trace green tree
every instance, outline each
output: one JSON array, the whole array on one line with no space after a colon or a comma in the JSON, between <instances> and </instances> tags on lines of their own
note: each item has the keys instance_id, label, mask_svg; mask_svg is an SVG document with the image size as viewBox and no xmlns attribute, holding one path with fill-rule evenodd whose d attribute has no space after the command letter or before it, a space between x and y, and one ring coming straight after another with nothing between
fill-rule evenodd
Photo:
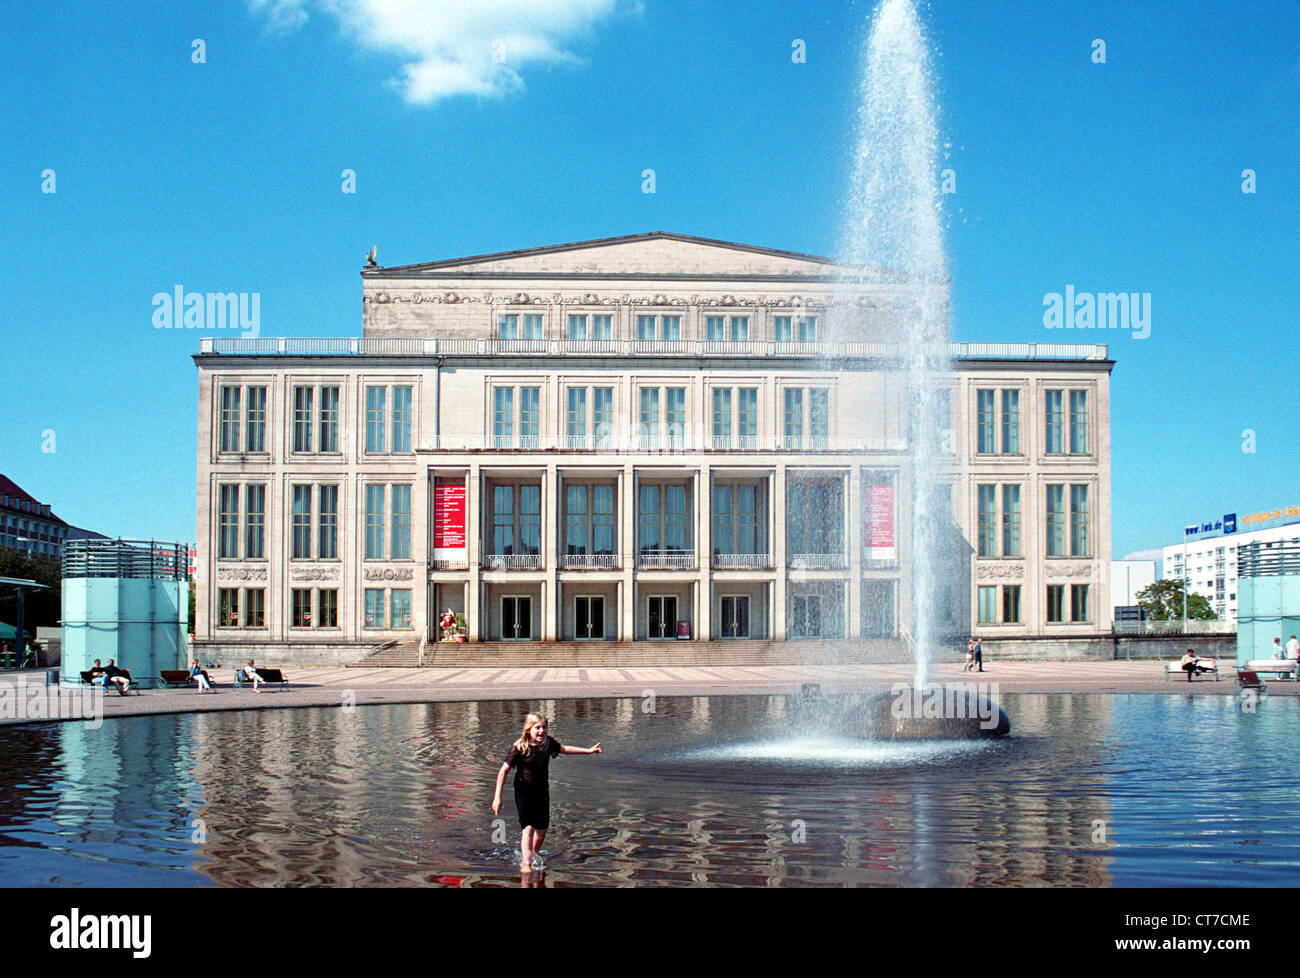
<instances>
[{"instance_id":1,"label":"green tree","mask_svg":"<svg viewBox=\"0 0 1300 978\"><path fill-rule=\"evenodd\" d=\"M14 548L0 547L0 577L4 577L33 580L47 586L49 590L27 590L24 604L24 625L34 633L37 626L58 626L61 616L61 561L53 556L27 553ZM0 591L0 619L12 625L15 621L17 600L15 587L2 587Z\"/></svg>"},{"instance_id":2,"label":"green tree","mask_svg":"<svg viewBox=\"0 0 1300 978\"><path fill-rule=\"evenodd\" d=\"M191 576L188 580L188 632L192 637L195 633L196 601L196 585L194 580Z\"/></svg>"},{"instance_id":3,"label":"green tree","mask_svg":"<svg viewBox=\"0 0 1300 978\"><path fill-rule=\"evenodd\" d=\"M1181 620L1183 616L1184 583L1177 579L1161 579L1143 589L1137 595L1138 603L1144 608L1148 619L1159 620ZM1205 597L1191 591L1187 596L1186 613L1188 620L1214 620L1218 617Z\"/></svg>"}]
</instances>

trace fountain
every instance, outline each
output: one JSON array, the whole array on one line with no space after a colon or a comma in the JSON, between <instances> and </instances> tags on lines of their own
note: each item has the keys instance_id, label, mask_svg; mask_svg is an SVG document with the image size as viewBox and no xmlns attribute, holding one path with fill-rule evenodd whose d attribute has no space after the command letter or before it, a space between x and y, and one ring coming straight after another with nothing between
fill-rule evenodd
<instances>
[{"instance_id":1,"label":"fountain","mask_svg":"<svg viewBox=\"0 0 1300 978\"><path fill-rule=\"evenodd\" d=\"M881 342L898 362L909 467L910 543L903 581L910 599L904 606L915 664L912 688L870 701L855 714L863 732L873 737L999 736L1010 729L1005 714L990 702L973 703L978 718L911 710L910 702L933 703L927 683L932 652L940 643L940 587L964 580L966 556L958 546L958 535L945 531L950 524L951 484L944 479L940 413L949 374L948 279L943 233L941 199L938 189L939 140L928 43L912 0L883 0L875 11L866 45L852 178L841 248L842 275L839 326L843 340ZM996 710L1001 719L990 725L984 706ZM953 697L938 696L938 706L950 705ZM948 600L956 601L955 585ZM883 277L889 289L878 288Z\"/></svg>"}]
</instances>

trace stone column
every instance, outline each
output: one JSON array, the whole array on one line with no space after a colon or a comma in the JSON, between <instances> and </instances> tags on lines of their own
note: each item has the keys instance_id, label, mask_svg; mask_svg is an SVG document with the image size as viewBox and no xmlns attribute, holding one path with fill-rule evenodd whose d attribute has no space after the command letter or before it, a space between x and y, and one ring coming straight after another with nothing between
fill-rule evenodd
<instances>
[{"instance_id":1,"label":"stone column","mask_svg":"<svg viewBox=\"0 0 1300 978\"><path fill-rule=\"evenodd\" d=\"M699 556L699 568L696 578L697 597L695 631L700 641L712 641L712 589L711 584L712 546L711 523L712 499L712 476L710 463L703 462L697 474L697 534L696 543Z\"/></svg>"},{"instance_id":2,"label":"stone column","mask_svg":"<svg viewBox=\"0 0 1300 978\"><path fill-rule=\"evenodd\" d=\"M466 587L466 613L468 642L483 641L487 631L484 627L483 615L486 611L481 602L481 577L483 512L487 502L481 469L478 462L472 462L466 477L466 496L468 579Z\"/></svg>"},{"instance_id":3,"label":"stone column","mask_svg":"<svg viewBox=\"0 0 1300 978\"><path fill-rule=\"evenodd\" d=\"M544 641L553 642L557 640L558 563L559 485L560 477L556 464L548 464L542 481L541 500L541 517L543 521L543 532L542 551L545 570L545 577L541 589L541 600L543 605L542 626Z\"/></svg>"},{"instance_id":4,"label":"stone column","mask_svg":"<svg viewBox=\"0 0 1300 978\"><path fill-rule=\"evenodd\" d=\"M847 635L852 639L861 639L862 609L862 495L861 468L854 466L847 475L844 486L846 539L843 540L849 573L847 603L848 625Z\"/></svg>"},{"instance_id":5,"label":"stone column","mask_svg":"<svg viewBox=\"0 0 1300 978\"><path fill-rule=\"evenodd\" d=\"M623 555L620 600L621 639L626 642L635 640L635 626L637 602L635 576L637 539L635 522L636 514L636 476L634 466L630 462L625 464L619 478L620 550Z\"/></svg>"},{"instance_id":6,"label":"stone column","mask_svg":"<svg viewBox=\"0 0 1300 978\"><path fill-rule=\"evenodd\" d=\"M769 505L773 514L771 538L769 542L776 572L769 612L771 639L786 640L786 604L788 576L786 546L786 511L787 469L785 463L779 463L767 480L771 489Z\"/></svg>"}]
</instances>

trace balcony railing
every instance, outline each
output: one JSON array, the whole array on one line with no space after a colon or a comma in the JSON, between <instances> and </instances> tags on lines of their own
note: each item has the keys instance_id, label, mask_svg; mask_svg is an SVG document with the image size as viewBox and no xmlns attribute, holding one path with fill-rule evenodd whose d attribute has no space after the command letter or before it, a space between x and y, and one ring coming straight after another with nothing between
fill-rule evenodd
<instances>
[{"instance_id":1,"label":"balcony railing","mask_svg":"<svg viewBox=\"0 0 1300 978\"><path fill-rule=\"evenodd\" d=\"M721 554L715 553L712 558L712 566L716 569L764 569L772 566L772 562L769 554Z\"/></svg>"},{"instance_id":2,"label":"balcony railing","mask_svg":"<svg viewBox=\"0 0 1300 978\"><path fill-rule=\"evenodd\" d=\"M380 337L325 338L315 337L227 337L201 337L200 353L206 355L483 356L509 355L515 357L578 356L618 356L762 358L775 357L837 360L848 359L900 359L901 346L874 342L772 342L764 340L723 341L709 340L606 340ZM969 343L949 343L949 354L953 359L1064 360L1107 360L1106 344Z\"/></svg>"},{"instance_id":3,"label":"balcony railing","mask_svg":"<svg viewBox=\"0 0 1300 978\"><path fill-rule=\"evenodd\" d=\"M543 562L540 554L488 554L483 556L482 565L484 569L493 570L537 570L542 568Z\"/></svg>"},{"instance_id":4,"label":"balcony railing","mask_svg":"<svg viewBox=\"0 0 1300 978\"><path fill-rule=\"evenodd\" d=\"M454 559L436 558L429 561L429 569L435 571L447 571L468 570L468 563L467 559Z\"/></svg>"},{"instance_id":5,"label":"balcony railing","mask_svg":"<svg viewBox=\"0 0 1300 978\"><path fill-rule=\"evenodd\" d=\"M810 570L842 570L847 568L847 559L845 554L814 554L796 553L789 556L789 567Z\"/></svg>"},{"instance_id":6,"label":"balcony railing","mask_svg":"<svg viewBox=\"0 0 1300 978\"><path fill-rule=\"evenodd\" d=\"M694 569L696 565L696 559L693 552L670 551L641 552L637 558L637 569Z\"/></svg>"},{"instance_id":7,"label":"balcony railing","mask_svg":"<svg viewBox=\"0 0 1300 978\"><path fill-rule=\"evenodd\" d=\"M618 555L612 554L566 554L561 557L562 567L566 569L618 569L619 563Z\"/></svg>"}]
</instances>

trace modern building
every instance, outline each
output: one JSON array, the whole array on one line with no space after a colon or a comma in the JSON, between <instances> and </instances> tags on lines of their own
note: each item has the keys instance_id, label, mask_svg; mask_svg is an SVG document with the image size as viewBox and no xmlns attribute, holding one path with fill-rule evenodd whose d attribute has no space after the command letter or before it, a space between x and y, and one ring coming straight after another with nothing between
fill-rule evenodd
<instances>
[{"instance_id":1,"label":"modern building","mask_svg":"<svg viewBox=\"0 0 1300 978\"><path fill-rule=\"evenodd\" d=\"M1258 543L1266 549L1300 540L1300 504L1255 512L1232 513L1185 528L1183 542L1163 547L1163 565L1166 578L1187 581L1188 592L1205 596L1220 619L1235 620L1238 616L1238 561L1241 548Z\"/></svg>"},{"instance_id":2,"label":"modern building","mask_svg":"<svg viewBox=\"0 0 1300 978\"><path fill-rule=\"evenodd\" d=\"M52 512L50 505L37 500L6 476L0 475L0 545L20 550L29 554L59 557L70 527L66 522Z\"/></svg>"},{"instance_id":3,"label":"modern building","mask_svg":"<svg viewBox=\"0 0 1300 978\"><path fill-rule=\"evenodd\" d=\"M213 659L247 653L306 661L348 661L383 641L419 641L444 608L465 614L470 641L801 639L893 638L907 618L910 474L897 350L868 336L845 339L830 330L837 317L879 325L900 289L888 276L863 273L846 298L842 270L825 258L667 233L653 233L362 272L363 334L348 338L204 338L199 355L197 649ZM1105 345L954 344L936 443L951 487L939 510L966 553L960 574L937 585L950 633L1016 641L1093 638L1110 632L1109 361Z\"/></svg>"}]
</instances>

